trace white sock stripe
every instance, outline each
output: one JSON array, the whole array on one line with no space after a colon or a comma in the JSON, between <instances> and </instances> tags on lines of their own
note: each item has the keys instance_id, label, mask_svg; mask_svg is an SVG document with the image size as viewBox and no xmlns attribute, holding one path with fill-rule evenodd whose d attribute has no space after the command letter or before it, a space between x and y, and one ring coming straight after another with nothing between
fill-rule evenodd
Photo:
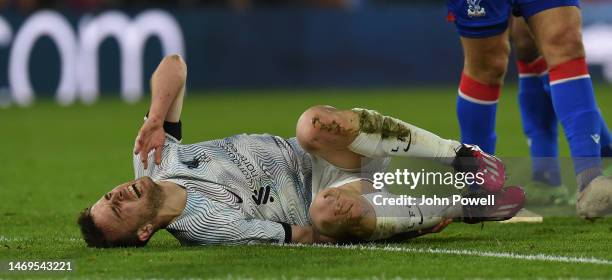
<instances>
[{"instance_id":1,"label":"white sock stripe","mask_svg":"<svg viewBox=\"0 0 612 280\"><path fill-rule=\"evenodd\" d=\"M537 73L519 73L519 78L523 78L538 77L538 78L548 74L548 71L543 71L545 72Z\"/></svg>"},{"instance_id":2,"label":"white sock stripe","mask_svg":"<svg viewBox=\"0 0 612 280\"><path fill-rule=\"evenodd\" d=\"M556 85L562 83L571 81L581 79L590 78L590 75L588 74L584 74L586 75L583 75L567 78L554 81L551 81L550 83L551 87L552 85Z\"/></svg>"},{"instance_id":3,"label":"white sock stripe","mask_svg":"<svg viewBox=\"0 0 612 280\"><path fill-rule=\"evenodd\" d=\"M462 98L473 103L475 103L485 105L492 105L498 103L498 99L497 99L494 101L490 101L480 100L469 96L458 90L458 95Z\"/></svg>"},{"instance_id":4,"label":"white sock stripe","mask_svg":"<svg viewBox=\"0 0 612 280\"><path fill-rule=\"evenodd\" d=\"M339 245L317 244L313 245L297 244L279 244L274 246L287 247L326 248L333 249L356 250L365 250L378 251L397 252L422 254L437 254L450 255L469 256L494 258L511 259L530 261L558 262L563 263L584 263L589 264L612 265L612 260L593 258L595 257L582 257L566 256L537 254L533 255L525 254L518 254L510 252L498 252L471 250L436 248L421 248L386 246L377 246L372 244L368 245Z\"/></svg>"}]
</instances>

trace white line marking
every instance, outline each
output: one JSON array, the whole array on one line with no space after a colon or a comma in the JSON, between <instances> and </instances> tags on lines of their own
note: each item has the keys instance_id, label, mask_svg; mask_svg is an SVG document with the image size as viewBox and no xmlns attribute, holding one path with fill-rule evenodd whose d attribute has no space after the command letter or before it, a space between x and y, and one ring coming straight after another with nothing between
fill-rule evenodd
<instances>
[{"instance_id":1,"label":"white line marking","mask_svg":"<svg viewBox=\"0 0 612 280\"><path fill-rule=\"evenodd\" d=\"M313 245L295 244L280 244L281 247L302 247L323 248L361 250L397 252L414 253L439 254L452 255L473 256L525 260L530 260L551 262L572 263L600 264L603 265L612 265L612 260L600 259L592 257L583 257L561 256L540 254L534 255L527 255L504 252L498 252L467 250L447 249L437 248L416 248L400 247L386 246L364 245L333 245L317 244Z\"/></svg>"},{"instance_id":2,"label":"white line marking","mask_svg":"<svg viewBox=\"0 0 612 280\"><path fill-rule=\"evenodd\" d=\"M0 242L33 242L33 238L12 237L10 237L0 235ZM83 239L71 237L73 238L57 237L53 237L48 240L48 241L53 242L82 242L82 240Z\"/></svg>"}]
</instances>

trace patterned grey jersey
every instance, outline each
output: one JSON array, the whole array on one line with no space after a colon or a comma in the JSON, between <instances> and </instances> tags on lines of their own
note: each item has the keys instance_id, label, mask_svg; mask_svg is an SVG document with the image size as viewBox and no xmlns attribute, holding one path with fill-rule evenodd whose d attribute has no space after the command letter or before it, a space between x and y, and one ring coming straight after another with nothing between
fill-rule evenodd
<instances>
[{"instance_id":1,"label":"patterned grey jersey","mask_svg":"<svg viewBox=\"0 0 612 280\"><path fill-rule=\"evenodd\" d=\"M187 206L181 215L166 228L184 245L205 244L231 244L285 242L285 230L280 222L292 225L309 225L308 210L311 199L311 182L312 170L310 156L300 148L295 138L285 139L270 135L248 135L242 134L222 139L184 145L171 136L167 134L160 165L151 164L145 171L138 155L133 157L135 177L149 176L155 181L171 181L187 189ZM149 163L153 162L153 153L149 153Z\"/></svg>"}]
</instances>

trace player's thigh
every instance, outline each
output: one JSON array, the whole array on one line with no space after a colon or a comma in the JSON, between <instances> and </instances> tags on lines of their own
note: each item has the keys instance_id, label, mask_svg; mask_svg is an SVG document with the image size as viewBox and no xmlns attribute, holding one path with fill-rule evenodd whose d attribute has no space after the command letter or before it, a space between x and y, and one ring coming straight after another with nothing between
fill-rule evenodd
<instances>
[{"instance_id":1,"label":"player's thigh","mask_svg":"<svg viewBox=\"0 0 612 280\"><path fill-rule=\"evenodd\" d=\"M359 130L359 120L357 114L349 110L339 110L330 106L313 106L302 113L297 123L296 130L296 136L301 147L306 151L327 161L337 167L352 169L360 167L362 158L363 157L349 150L349 146L355 138Z\"/></svg>"},{"instance_id":2,"label":"player's thigh","mask_svg":"<svg viewBox=\"0 0 612 280\"><path fill-rule=\"evenodd\" d=\"M469 76L480 82L487 84L500 84L502 80L506 70L509 53L508 23L511 16L512 1L508 0L485 1L447 0L449 12L452 16L458 33L461 37L461 41L464 52L464 72Z\"/></svg>"},{"instance_id":3,"label":"player's thigh","mask_svg":"<svg viewBox=\"0 0 612 280\"><path fill-rule=\"evenodd\" d=\"M517 59L521 61L531 62L537 59L540 55L539 51L532 34L525 20L521 17L514 17L512 21L511 28L511 39Z\"/></svg>"},{"instance_id":4,"label":"player's thigh","mask_svg":"<svg viewBox=\"0 0 612 280\"><path fill-rule=\"evenodd\" d=\"M584 49L582 42L580 10L575 6L563 6L544 10L539 12L528 18L528 23L547 62L551 67L567 61L585 56Z\"/></svg>"},{"instance_id":5,"label":"player's thigh","mask_svg":"<svg viewBox=\"0 0 612 280\"><path fill-rule=\"evenodd\" d=\"M318 193L327 188L336 188L352 182L361 180L372 181L375 173L385 171L392 160L390 157L378 158L374 158L360 157L360 165L356 168L341 168L325 159L315 155L311 155L310 160L312 171L311 185L312 197L316 197Z\"/></svg>"}]
</instances>

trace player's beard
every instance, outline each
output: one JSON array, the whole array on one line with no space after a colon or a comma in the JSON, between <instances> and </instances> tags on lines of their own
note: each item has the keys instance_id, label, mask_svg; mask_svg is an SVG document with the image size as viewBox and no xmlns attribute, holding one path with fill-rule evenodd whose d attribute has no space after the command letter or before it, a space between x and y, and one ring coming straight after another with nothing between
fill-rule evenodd
<instances>
[{"instance_id":1,"label":"player's beard","mask_svg":"<svg viewBox=\"0 0 612 280\"><path fill-rule=\"evenodd\" d=\"M160 186L154 183L153 186L149 190L146 200L145 207L147 211L144 212L143 217L141 217L141 221L147 223L154 220L157 216L162 205L165 200L165 196Z\"/></svg>"}]
</instances>

